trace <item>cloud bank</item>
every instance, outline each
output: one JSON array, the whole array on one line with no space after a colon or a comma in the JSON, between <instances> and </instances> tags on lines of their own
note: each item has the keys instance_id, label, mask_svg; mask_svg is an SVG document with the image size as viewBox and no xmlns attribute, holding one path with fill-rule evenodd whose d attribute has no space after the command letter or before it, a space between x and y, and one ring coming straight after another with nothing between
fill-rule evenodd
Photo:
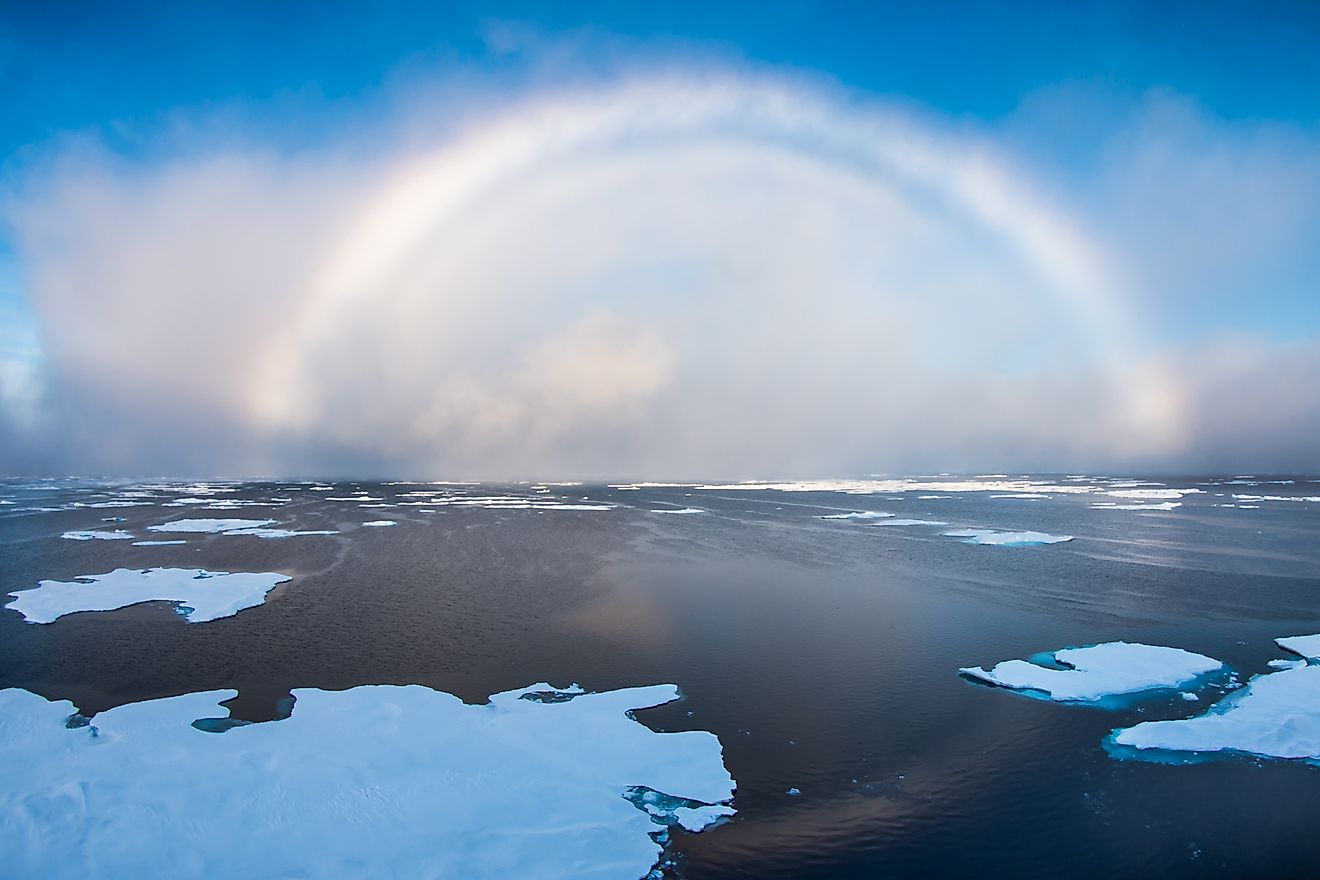
<instances>
[{"instance_id":1,"label":"cloud bank","mask_svg":"<svg viewBox=\"0 0 1320 880\"><path fill-rule=\"evenodd\" d=\"M196 137L174 156L144 166L93 148L68 149L21 176L5 205L41 347L34 377L9 396L0 435L15 469L102 473L329 474L483 477L768 477L911 470L1319 469L1320 345L1313 330L1283 343L1233 325L1231 299L1271 296L1250 287L1264 262L1304 269L1299 230L1320 212L1303 198L1271 201L1271 191L1298 193L1320 181L1313 138L1231 139L1175 102L1144 108L1079 178L1037 164L1009 130L973 129L775 76L708 70L504 94L483 110L458 113L420 97L367 140L352 131L310 150ZM1193 334L1176 332L1178 318L1209 287L1225 315ZM1256 237L1197 217L1234 215L1235 208L1271 221ZM1259 164L1235 175L1225 144Z\"/></svg>"}]
</instances>

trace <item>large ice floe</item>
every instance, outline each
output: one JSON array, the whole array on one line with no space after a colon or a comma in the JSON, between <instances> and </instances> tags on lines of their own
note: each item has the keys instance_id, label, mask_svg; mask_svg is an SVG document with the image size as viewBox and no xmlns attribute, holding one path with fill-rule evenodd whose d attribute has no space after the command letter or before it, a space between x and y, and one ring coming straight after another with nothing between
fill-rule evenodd
<instances>
[{"instance_id":1,"label":"large ice floe","mask_svg":"<svg viewBox=\"0 0 1320 880\"><path fill-rule=\"evenodd\" d=\"M102 530L83 530L79 531L66 531L60 536L64 539L83 541L96 540L126 540L134 537L131 533L121 530L106 531Z\"/></svg>"},{"instance_id":2,"label":"large ice floe","mask_svg":"<svg viewBox=\"0 0 1320 880\"><path fill-rule=\"evenodd\" d=\"M989 529L961 529L944 532L944 536L964 538L966 543L999 546L1032 546L1065 542L1075 539L1070 535L1056 535L1034 531L1004 531Z\"/></svg>"},{"instance_id":3,"label":"large ice floe","mask_svg":"<svg viewBox=\"0 0 1320 880\"><path fill-rule=\"evenodd\" d=\"M266 519L182 519L150 526L147 530L160 532L203 533L221 533L241 529L266 527L275 524L276 520Z\"/></svg>"},{"instance_id":4,"label":"large ice floe","mask_svg":"<svg viewBox=\"0 0 1320 880\"><path fill-rule=\"evenodd\" d=\"M1320 665L1304 665L1253 677L1244 688L1228 696L1205 713L1191 718L1146 722L1114 732L1108 744L1118 757L1141 757L1143 752L1158 759L1161 753L1209 753L1224 752L1284 759L1320 759Z\"/></svg>"},{"instance_id":5,"label":"large ice floe","mask_svg":"<svg viewBox=\"0 0 1320 880\"><path fill-rule=\"evenodd\" d=\"M194 533L215 533L232 536L248 536L266 539L279 539L298 536L321 536L339 534L334 530L297 530L269 527L275 524L276 520L222 519L183 519L170 522L149 526L147 530L159 532Z\"/></svg>"},{"instance_id":6,"label":"large ice floe","mask_svg":"<svg viewBox=\"0 0 1320 880\"><path fill-rule=\"evenodd\" d=\"M1223 663L1210 657L1177 648L1123 642L1119 641L1064 649L1038 656L1040 663L1017 659L1000 662L989 670L979 667L967 667L959 670L963 675L991 684L1058 701L1093 702L1109 697L1155 689L1176 687L1222 669ZM1040 665L1051 661L1060 668Z\"/></svg>"},{"instance_id":7,"label":"large ice floe","mask_svg":"<svg viewBox=\"0 0 1320 880\"><path fill-rule=\"evenodd\" d=\"M640 878L656 864L670 825L700 831L730 814L735 782L724 767L719 739L708 732L655 733L628 713L675 700L679 689L666 684L595 694L540 685L492 696L488 705L468 705L451 695L419 686L364 686L345 691L296 690L293 713L283 721L215 726L216 704L233 692L199 693L120 706L74 728L73 706L16 689L0 690L0 737L7 753L0 775L0 845L7 877L287 877Z\"/></svg>"},{"instance_id":8,"label":"large ice floe","mask_svg":"<svg viewBox=\"0 0 1320 880\"><path fill-rule=\"evenodd\" d=\"M84 576L68 582L42 580L36 588L10 592L16 598L4 607L20 612L28 623L52 623L61 616L84 611L110 611L145 602L161 600L179 603L176 611L190 623L200 623L234 615L244 609L262 604L267 593L291 577L278 573L230 573L191 569L159 568L140 570L120 568L105 574Z\"/></svg>"}]
</instances>

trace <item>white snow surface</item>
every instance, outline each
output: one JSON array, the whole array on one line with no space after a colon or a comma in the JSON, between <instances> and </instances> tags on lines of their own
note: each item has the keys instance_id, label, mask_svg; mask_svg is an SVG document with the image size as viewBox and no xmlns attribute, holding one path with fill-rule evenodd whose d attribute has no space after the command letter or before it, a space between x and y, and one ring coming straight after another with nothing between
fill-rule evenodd
<instances>
[{"instance_id":1,"label":"white snow surface","mask_svg":"<svg viewBox=\"0 0 1320 880\"><path fill-rule=\"evenodd\" d=\"M84 530L80 531L67 531L60 536L65 539L82 541L95 540L120 540L131 539L135 536L124 530L105 531L101 530Z\"/></svg>"},{"instance_id":2,"label":"white snow surface","mask_svg":"<svg viewBox=\"0 0 1320 880\"><path fill-rule=\"evenodd\" d=\"M1001 531L989 529L962 529L944 532L944 536L965 538L967 543L1001 546L1026 546L1066 542L1075 539L1070 535L1056 535L1033 531Z\"/></svg>"},{"instance_id":3,"label":"white snow surface","mask_svg":"<svg viewBox=\"0 0 1320 880\"><path fill-rule=\"evenodd\" d=\"M1117 731L1112 738L1115 743L1136 748L1201 753L1224 751L1240 752L1264 757L1289 759L1320 758L1320 666L1308 665L1253 677L1248 684L1201 715L1185 719L1145 722Z\"/></svg>"},{"instance_id":4,"label":"white snow surface","mask_svg":"<svg viewBox=\"0 0 1320 880\"><path fill-rule=\"evenodd\" d=\"M1308 635L1278 638L1274 641L1279 647L1305 658L1320 660L1320 634Z\"/></svg>"},{"instance_id":5,"label":"white snow surface","mask_svg":"<svg viewBox=\"0 0 1320 880\"><path fill-rule=\"evenodd\" d=\"M622 796L634 784L697 803L717 805L735 793L716 735L704 732L655 733L624 713L677 699L677 686L659 685L577 696L560 703L518 699L524 693L554 690L543 684L492 696L488 705L473 705L421 686L364 686L338 692L298 688L291 718L208 733L189 726L193 720L224 715L215 705L234 692L218 691L134 703L99 713L88 728L65 729L74 706L15 689L0 690L0 736L7 754L0 776L0 845L7 875L17 877L313 877L614 878L636 880L646 874L661 854L653 819ZM679 823L697 831L734 811L729 806L676 809Z\"/></svg>"},{"instance_id":6,"label":"white snow surface","mask_svg":"<svg viewBox=\"0 0 1320 880\"><path fill-rule=\"evenodd\" d=\"M979 667L961 668L960 672L988 683L1012 689L1038 691L1057 701L1096 701L1106 696L1132 693L1162 687L1175 687L1202 675L1222 668L1223 664L1218 660L1178 648L1121 642L1069 648L1053 652L1052 657L1067 669L1052 669L1019 659L1002 661L989 670Z\"/></svg>"},{"instance_id":7,"label":"white snow surface","mask_svg":"<svg viewBox=\"0 0 1320 880\"><path fill-rule=\"evenodd\" d=\"M278 573L230 573L191 569L158 568L141 570L120 568L105 574L82 576L71 582L43 580L33 589L10 592L16 598L5 606L22 614L28 623L50 623L62 616L83 611L109 611L149 601L162 600L180 602L179 612L189 623L200 623L233 615L246 608L262 604L267 593L291 577Z\"/></svg>"}]
</instances>

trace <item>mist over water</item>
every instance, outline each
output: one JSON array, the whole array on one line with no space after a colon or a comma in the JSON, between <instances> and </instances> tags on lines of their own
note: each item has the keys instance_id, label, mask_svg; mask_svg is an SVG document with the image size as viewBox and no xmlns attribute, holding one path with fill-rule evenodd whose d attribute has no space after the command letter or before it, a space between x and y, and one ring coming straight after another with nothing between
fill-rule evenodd
<instances>
[{"instance_id":1,"label":"mist over water","mask_svg":"<svg viewBox=\"0 0 1320 880\"><path fill-rule=\"evenodd\" d=\"M1010 136L794 76L710 64L666 73L629 71L590 85L571 79L447 102L421 88L389 113L298 150L264 146L259 135L211 140L180 131L164 139L165 158L144 168L88 141L53 146L18 174L6 211L32 322L12 325L0 433L9 473L405 476L464 478L718 479L981 469L1277 471L1315 469L1320 400L1311 384L1287 380L1320 366L1313 341L1196 327L1183 321L1185 289L1211 290L1202 258L1182 260L1179 272L1127 237L1162 190L1195 191L1209 156L1228 149L1281 194L1320 180L1292 140L1229 138L1176 101L1135 107L1093 183L1111 183L1104 205L1086 186L1063 187L1045 163ZM1199 241L1215 261L1259 259L1252 243L1232 232L1253 213ZM1131 183L1172 152L1184 158L1138 192ZM1282 231L1271 247L1293 248Z\"/></svg>"}]
</instances>

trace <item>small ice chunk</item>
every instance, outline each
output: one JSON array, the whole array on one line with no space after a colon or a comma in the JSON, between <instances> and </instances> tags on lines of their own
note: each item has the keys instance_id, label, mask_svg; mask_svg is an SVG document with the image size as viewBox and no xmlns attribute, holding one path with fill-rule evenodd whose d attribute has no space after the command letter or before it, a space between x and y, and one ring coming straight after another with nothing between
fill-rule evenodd
<instances>
[{"instance_id":1,"label":"small ice chunk","mask_svg":"<svg viewBox=\"0 0 1320 880\"><path fill-rule=\"evenodd\" d=\"M1299 659L1275 659L1268 661L1267 665L1273 669L1282 670L1302 667L1308 665L1307 660L1298 658Z\"/></svg>"},{"instance_id":2,"label":"small ice chunk","mask_svg":"<svg viewBox=\"0 0 1320 880\"><path fill-rule=\"evenodd\" d=\"M1181 692L1181 698L1185 701L1191 702L1198 701L1200 699L1198 695L1194 693L1190 692Z\"/></svg>"},{"instance_id":3,"label":"small ice chunk","mask_svg":"<svg viewBox=\"0 0 1320 880\"><path fill-rule=\"evenodd\" d=\"M698 514L706 512L702 509L687 507L676 509L655 509L650 512L661 514Z\"/></svg>"},{"instance_id":4,"label":"small ice chunk","mask_svg":"<svg viewBox=\"0 0 1320 880\"><path fill-rule=\"evenodd\" d=\"M120 540L131 539L135 536L124 530L105 531L98 530L66 531L60 536L64 539L81 541L98 540Z\"/></svg>"},{"instance_id":5,"label":"small ice chunk","mask_svg":"<svg viewBox=\"0 0 1320 880\"><path fill-rule=\"evenodd\" d=\"M962 529L944 532L944 536L965 538L965 543L999 546L1032 546L1065 542L1075 540L1073 535L1056 535L1034 531L1001 531L989 529Z\"/></svg>"},{"instance_id":6,"label":"small ice chunk","mask_svg":"<svg viewBox=\"0 0 1320 880\"><path fill-rule=\"evenodd\" d=\"M397 525L396 521L388 520L374 520L361 523L363 527L388 527Z\"/></svg>"},{"instance_id":7,"label":"small ice chunk","mask_svg":"<svg viewBox=\"0 0 1320 880\"><path fill-rule=\"evenodd\" d=\"M794 787L787 789L786 794L790 796L799 796L801 793L800 789Z\"/></svg>"},{"instance_id":8,"label":"small ice chunk","mask_svg":"<svg viewBox=\"0 0 1320 880\"><path fill-rule=\"evenodd\" d=\"M1101 502L1090 505L1096 509L1118 510L1125 511L1170 511L1182 506L1180 501L1167 501L1156 503L1127 503Z\"/></svg>"},{"instance_id":9,"label":"small ice chunk","mask_svg":"<svg viewBox=\"0 0 1320 880\"><path fill-rule=\"evenodd\" d=\"M1048 655L1064 669L1053 669L1017 659L1000 662L989 670L979 667L960 668L962 674L1000 687L1041 693L1056 701L1097 701L1107 696L1132 693L1163 687L1174 687L1224 667L1220 661L1178 648L1130 643L1120 641L1060 650Z\"/></svg>"},{"instance_id":10,"label":"small ice chunk","mask_svg":"<svg viewBox=\"0 0 1320 880\"><path fill-rule=\"evenodd\" d=\"M1305 658L1320 660L1320 634L1279 638L1274 641L1281 648Z\"/></svg>"},{"instance_id":11,"label":"small ice chunk","mask_svg":"<svg viewBox=\"0 0 1320 880\"><path fill-rule=\"evenodd\" d=\"M262 604L267 593L280 583L290 580L290 576L277 573L230 573L191 569L162 568L138 570L120 568L105 574L82 576L71 582L43 580L33 589L11 592L16 598L4 607L20 612L28 623L48 624L65 615L83 611L109 611L149 601L163 600L180 602L179 613L191 623L199 623L233 615L246 608Z\"/></svg>"},{"instance_id":12,"label":"small ice chunk","mask_svg":"<svg viewBox=\"0 0 1320 880\"><path fill-rule=\"evenodd\" d=\"M1320 758L1320 666L1309 665L1253 677L1244 688L1232 694L1201 715L1186 719L1146 722L1114 732L1112 743L1141 750L1153 749L1200 753L1230 751L1272 758L1297 759Z\"/></svg>"},{"instance_id":13,"label":"small ice chunk","mask_svg":"<svg viewBox=\"0 0 1320 880\"><path fill-rule=\"evenodd\" d=\"M131 546L157 546L180 545L188 543L184 540L143 540L141 541L134 541Z\"/></svg>"},{"instance_id":14,"label":"small ice chunk","mask_svg":"<svg viewBox=\"0 0 1320 880\"><path fill-rule=\"evenodd\" d=\"M697 832L701 831L723 818L734 815L737 811L732 807L720 804L692 808L684 807L677 808L672 812L679 824L688 831Z\"/></svg>"}]
</instances>

